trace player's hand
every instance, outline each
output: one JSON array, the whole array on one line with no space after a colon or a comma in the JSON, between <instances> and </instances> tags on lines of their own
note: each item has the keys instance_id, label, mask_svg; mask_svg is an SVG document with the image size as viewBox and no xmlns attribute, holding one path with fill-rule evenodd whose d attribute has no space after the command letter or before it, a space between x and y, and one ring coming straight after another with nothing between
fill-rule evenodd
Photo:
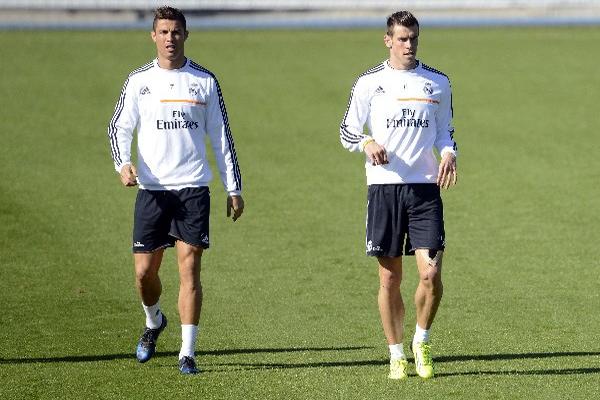
<instances>
[{"instance_id":1,"label":"player's hand","mask_svg":"<svg viewBox=\"0 0 600 400\"><path fill-rule=\"evenodd\" d=\"M235 221L242 215L244 208L244 203L243 198L239 195L227 196L227 217L232 217L233 221Z\"/></svg>"},{"instance_id":2,"label":"player's hand","mask_svg":"<svg viewBox=\"0 0 600 400\"><path fill-rule=\"evenodd\" d=\"M381 165L388 164L387 152L386 152L385 148L374 141L371 141L364 147L364 151L370 160L372 165Z\"/></svg>"},{"instance_id":3,"label":"player's hand","mask_svg":"<svg viewBox=\"0 0 600 400\"><path fill-rule=\"evenodd\" d=\"M131 164L125 164L122 168L120 174L120 178L123 185L128 187L137 185L137 171L135 167Z\"/></svg>"},{"instance_id":4,"label":"player's hand","mask_svg":"<svg viewBox=\"0 0 600 400\"><path fill-rule=\"evenodd\" d=\"M439 166L437 181L437 185L442 188L447 189L451 186L457 184L457 176L456 157L451 153L446 153L442 159Z\"/></svg>"}]
</instances>

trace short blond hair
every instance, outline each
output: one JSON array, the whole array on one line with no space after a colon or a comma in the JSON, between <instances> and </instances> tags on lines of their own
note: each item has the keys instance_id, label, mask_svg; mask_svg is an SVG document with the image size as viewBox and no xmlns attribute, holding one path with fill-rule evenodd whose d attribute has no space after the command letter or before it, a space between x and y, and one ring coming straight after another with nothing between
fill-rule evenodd
<instances>
[{"instance_id":1,"label":"short blond hair","mask_svg":"<svg viewBox=\"0 0 600 400\"><path fill-rule=\"evenodd\" d=\"M415 26L419 27L419 23L417 19L411 12L407 11L398 11L389 16L387 20L387 32L388 36L393 36L393 29L395 25L398 25L406 27L410 27Z\"/></svg>"}]
</instances>

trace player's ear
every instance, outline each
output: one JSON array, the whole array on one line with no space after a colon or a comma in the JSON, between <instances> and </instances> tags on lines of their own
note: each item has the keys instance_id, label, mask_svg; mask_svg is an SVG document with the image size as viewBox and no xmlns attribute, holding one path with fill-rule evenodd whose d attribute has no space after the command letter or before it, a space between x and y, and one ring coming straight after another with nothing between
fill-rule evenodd
<instances>
[{"instance_id":1,"label":"player's ear","mask_svg":"<svg viewBox=\"0 0 600 400\"><path fill-rule=\"evenodd\" d=\"M184 41L187 40L187 39L189 35L189 31L186 30L184 34Z\"/></svg>"},{"instance_id":2,"label":"player's ear","mask_svg":"<svg viewBox=\"0 0 600 400\"><path fill-rule=\"evenodd\" d=\"M392 38L386 33L384 36L384 43L386 47L391 48L392 46Z\"/></svg>"},{"instance_id":3,"label":"player's ear","mask_svg":"<svg viewBox=\"0 0 600 400\"><path fill-rule=\"evenodd\" d=\"M154 43L155 42L156 44L156 33L153 29L150 33L151 33L151 37Z\"/></svg>"}]
</instances>

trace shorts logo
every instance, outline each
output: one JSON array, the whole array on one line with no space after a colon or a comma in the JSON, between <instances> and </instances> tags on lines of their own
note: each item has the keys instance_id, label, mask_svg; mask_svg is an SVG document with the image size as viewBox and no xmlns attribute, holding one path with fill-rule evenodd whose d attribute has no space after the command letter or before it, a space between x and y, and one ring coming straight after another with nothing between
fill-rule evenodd
<instances>
[{"instance_id":1,"label":"shorts logo","mask_svg":"<svg viewBox=\"0 0 600 400\"><path fill-rule=\"evenodd\" d=\"M382 248L379 246L373 246L372 242L370 239L367 243L366 248L367 252L369 253L373 251L382 251Z\"/></svg>"},{"instance_id":2,"label":"shorts logo","mask_svg":"<svg viewBox=\"0 0 600 400\"><path fill-rule=\"evenodd\" d=\"M204 244L208 245L209 243L209 239L208 235L204 234L203 236L202 234L201 240L202 244Z\"/></svg>"},{"instance_id":3,"label":"shorts logo","mask_svg":"<svg viewBox=\"0 0 600 400\"><path fill-rule=\"evenodd\" d=\"M144 247L145 247L145 245L138 241L134 243L133 246L137 248Z\"/></svg>"}]
</instances>

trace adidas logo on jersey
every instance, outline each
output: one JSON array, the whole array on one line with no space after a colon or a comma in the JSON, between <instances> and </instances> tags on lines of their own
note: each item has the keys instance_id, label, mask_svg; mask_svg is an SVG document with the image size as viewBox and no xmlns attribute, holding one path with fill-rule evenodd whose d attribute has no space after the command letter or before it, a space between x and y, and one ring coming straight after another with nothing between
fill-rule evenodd
<instances>
[{"instance_id":1,"label":"adidas logo on jersey","mask_svg":"<svg viewBox=\"0 0 600 400\"><path fill-rule=\"evenodd\" d=\"M143 95L150 94L150 91L148 87L146 86L144 86L140 91L140 95Z\"/></svg>"},{"instance_id":2,"label":"adidas logo on jersey","mask_svg":"<svg viewBox=\"0 0 600 400\"><path fill-rule=\"evenodd\" d=\"M375 90L375 94L385 94L385 90L380 86Z\"/></svg>"}]
</instances>

